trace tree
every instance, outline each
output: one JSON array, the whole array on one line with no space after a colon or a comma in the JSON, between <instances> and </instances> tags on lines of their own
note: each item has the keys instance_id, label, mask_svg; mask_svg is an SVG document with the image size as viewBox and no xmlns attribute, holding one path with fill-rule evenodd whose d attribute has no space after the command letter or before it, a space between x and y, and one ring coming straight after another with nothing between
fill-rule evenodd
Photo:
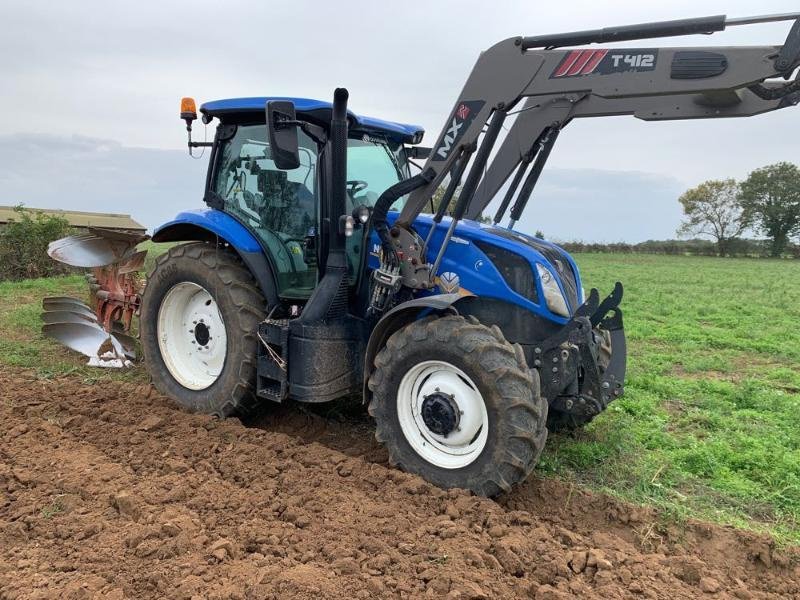
<instances>
[{"instance_id":1,"label":"tree","mask_svg":"<svg viewBox=\"0 0 800 600\"><path fill-rule=\"evenodd\" d=\"M779 258L786 249L791 236L800 232L800 169L795 165L785 161L754 170L741 185L740 201L743 208L745 220L756 229L764 233L770 240L770 256Z\"/></svg>"},{"instance_id":2,"label":"tree","mask_svg":"<svg viewBox=\"0 0 800 600\"><path fill-rule=\"evenodd\" d=\"M678 236L706 235L715 240L718 254L724 256L730 253L730 243L746 229L747 223L743 216L743 210L739 202L740 187L734 179L707 181L685 192L679 199L682 206L685 218L678 230Z\"/></svg>"}]
</instances>

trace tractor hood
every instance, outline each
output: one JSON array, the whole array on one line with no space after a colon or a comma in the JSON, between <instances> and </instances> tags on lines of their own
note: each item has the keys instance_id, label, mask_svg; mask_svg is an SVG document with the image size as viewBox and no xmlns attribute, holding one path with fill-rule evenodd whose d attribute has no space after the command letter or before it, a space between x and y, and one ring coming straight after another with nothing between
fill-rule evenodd
<instances>
[{"instance_id":1,"label":"tractor hood","mask_svg":"<svg viewBox=\"0 0 800 600\"><path fill-rule=\"evenodd\" d=\"M462 219L457 225L439 270L437 281L458 279L461 292L498 299L518 305L559 323L566 322L567 318L553 313L547 305L538 265L551 274L566 302L569 314L573 313L584 301L581 281L577 265L568 253L553 243L512 230ZM433 261L450 224L450 218L446 217L438 225L428 248L428 261ZM422 237L426 237L433 223L432 215L422 214L414 222L414 228ZM398 213L389 213L389 222L397 219ZM373 255L371 267L377 266L377 257ZM440 284L440 292L448 291Z\"/></svg>"}]
</instances>

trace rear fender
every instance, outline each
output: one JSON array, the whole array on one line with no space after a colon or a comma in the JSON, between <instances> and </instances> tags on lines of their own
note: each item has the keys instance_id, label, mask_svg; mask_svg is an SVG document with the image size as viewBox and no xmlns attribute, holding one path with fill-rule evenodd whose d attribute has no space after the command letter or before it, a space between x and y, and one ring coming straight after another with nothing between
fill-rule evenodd
<instances>
[{"instance_id":1,"label":"rear fender","mask_svg":"<svg viewBox=\"0 0 800 600\"><path fill-rule=\"evenodd\" d=\"M274 272L260 244L250 231L232 216L219 210L202 209L182 212L171 221L157 228L151 239L155 242L190 241L205 241L221 244L227 244L235 250L255 279L269 307L279 303Z\"/></svg>"},{"instance_id":2,"label":"rear fender","mask_svg":"<svg viewBox=\"0 0 800 600\"><path fill-rule=\"evenodd\" d=\"M366 403L368 396L367 382L374 368L374 360L378 353L383 347L390 336L404 326L431 313L455 312L455 305L461 300L470 296L455 293L426 296L405 302L393 308L380 319L372 331L366 348L364 368L363 397Z\"/></svg>"}]
</instances>

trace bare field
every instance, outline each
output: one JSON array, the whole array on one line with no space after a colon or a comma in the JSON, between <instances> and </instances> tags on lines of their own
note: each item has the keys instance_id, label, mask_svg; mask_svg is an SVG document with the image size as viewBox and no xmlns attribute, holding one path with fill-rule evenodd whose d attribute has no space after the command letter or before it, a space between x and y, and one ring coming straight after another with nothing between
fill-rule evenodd
<instances>
[{"instance_id":1,"label":"bare field","mask_svg":"<svg viewBox=\"0 0 800 600\"><path fill-rule=\"evenodd\" d=\"M123 383L105 389L65 376L42 381L34 372L5 367L0 370L2 385L0 453L0 598L358 598L389 597L508 598L514 597L691 598L716 590L742 598L787 597L800 594L800 579L793 550L778 550L767 536L703 524L665 522L652 510L630 506L602 495L591 494L558 480L535 478L497 503L454 490L445 492L388 466L367 422L280 408L249 428L236 420L221 421L180 411L146 385Z\"/></svg>"}]
</instances>

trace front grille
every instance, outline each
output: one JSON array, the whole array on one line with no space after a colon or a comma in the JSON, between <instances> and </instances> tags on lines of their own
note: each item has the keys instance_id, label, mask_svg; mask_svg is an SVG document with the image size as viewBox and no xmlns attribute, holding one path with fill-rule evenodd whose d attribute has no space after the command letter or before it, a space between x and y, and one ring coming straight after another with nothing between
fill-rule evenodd
<instances>
[{"instance_id":1,"label":"front grille","mask_svg":"<svg viewBox=\"0 0 800 600\"><path fill-rule=\"evenodd\" d=\"M565 292L568 303L573 311L579 306L578 298L579 292L577 278L564 252L549 245L539 242L534 239L519 235L511 231L498 228L493 228L492 233L501 237L518 243L522 243L536 250L541 254L554 266L561 281Z\"/></svg>"},{"instance_id":2,"label":"front grille","mask_svg":"<svg viewBox=\"0 0 800 600\"><path fill-rule=\"evenodd\" d=\"M529 262L519 255L483 242L475 241L476 246L487 256L512 290L533 302L539 304L538 295L533 271Z\"/></svg>"}]
</instances>

